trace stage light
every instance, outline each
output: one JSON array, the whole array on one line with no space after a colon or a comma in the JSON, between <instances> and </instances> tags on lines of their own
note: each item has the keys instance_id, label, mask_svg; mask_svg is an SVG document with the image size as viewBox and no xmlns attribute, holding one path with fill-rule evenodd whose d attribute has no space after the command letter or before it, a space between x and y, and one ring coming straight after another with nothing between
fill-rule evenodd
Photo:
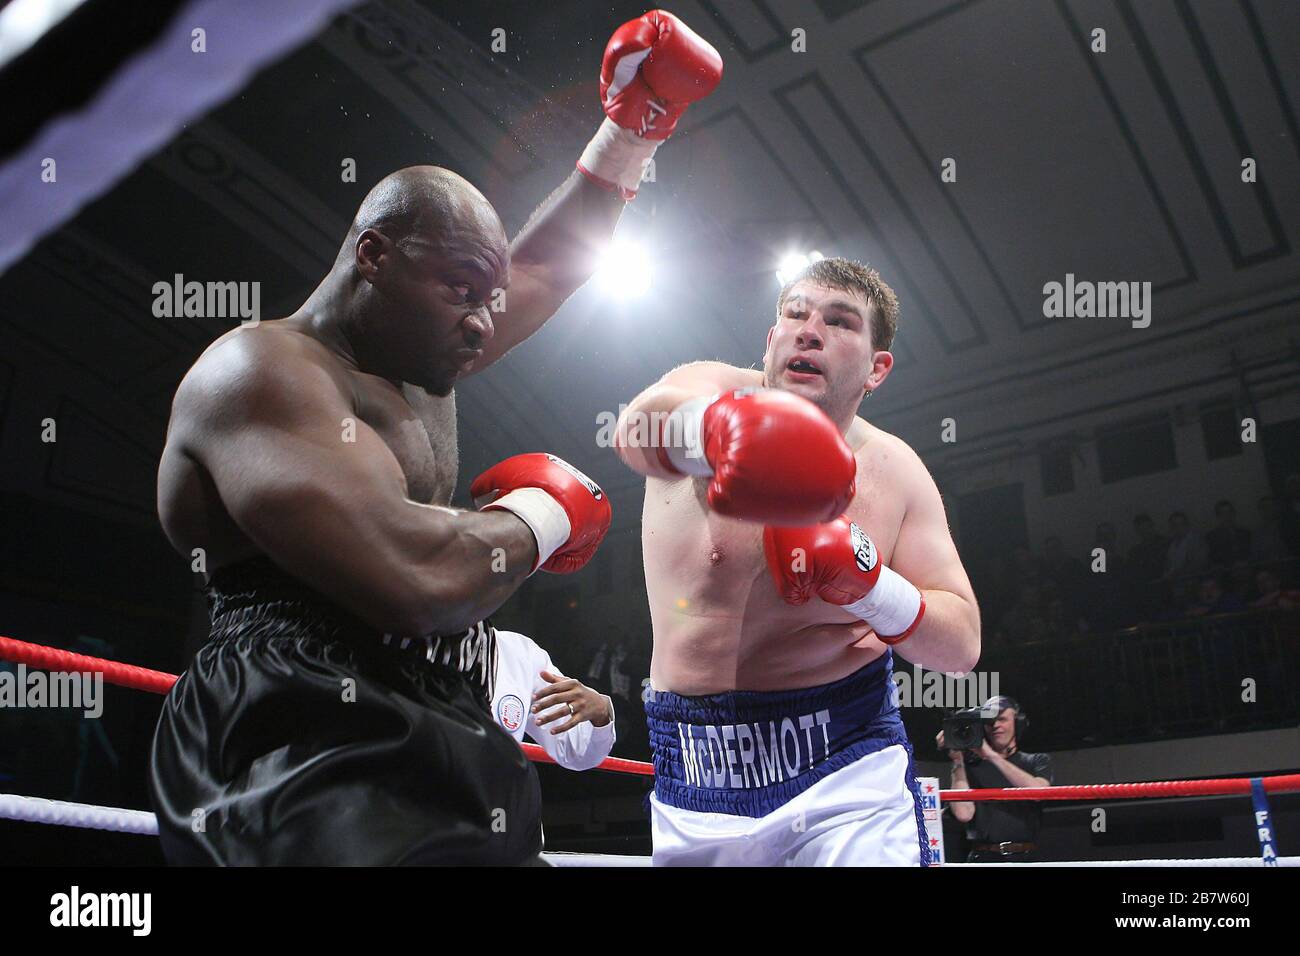
<instances>
[{"instance_id":1,"label":"stage light","mask_svg":"<svg viewBox=\"0 0 1300 956\"><path fill-rule=\"evenodd\" d=\"M807 253L790 253L783 257L776 271L776 276L779 284L783 286L801 270L811 264L824 258L823 254L815 249Z\"/></svg>"},{"instance_id":2,"label":"stage light","mask_svg":"<svg viewBox=\"0 0 1300 956\"><path fill-rule=\"evenodd\" d=\"M777 269L776 274L779 284L784 285L797 273L809 264L810 260L808 255L801 253L791 253L783 257Z\"/></svg>"},{"instance_id":3,"label":"stage light","mask_svg":"<svg viewBox=\"0 0 1300 956\"><path fill-rule=\"evenodd\" d=\"M649 289L651 282L651 262L643 247L630 240L616 239L602 255L597 274L597 282L603 292L614 297L628 299L643 296Z\"/></svg>"}]
</instances>

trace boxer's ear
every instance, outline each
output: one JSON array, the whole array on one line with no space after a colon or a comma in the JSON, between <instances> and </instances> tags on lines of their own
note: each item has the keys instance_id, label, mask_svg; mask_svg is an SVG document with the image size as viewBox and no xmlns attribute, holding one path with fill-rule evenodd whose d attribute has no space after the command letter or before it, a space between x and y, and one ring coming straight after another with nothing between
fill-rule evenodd
<instances>
[{"instance_id":1,"label":"boxer's ear","mask_svg":"<svg viewBox=\"0 0 1300 956\"><path fill-rule=\"evenodd\" d=\"M864 384L864 389L868 394L879 388L892 369L893 363L893 354L888 351L877 351L872 356L872 364L868 370L868 375Z\"/></svg>"}]
</instances>

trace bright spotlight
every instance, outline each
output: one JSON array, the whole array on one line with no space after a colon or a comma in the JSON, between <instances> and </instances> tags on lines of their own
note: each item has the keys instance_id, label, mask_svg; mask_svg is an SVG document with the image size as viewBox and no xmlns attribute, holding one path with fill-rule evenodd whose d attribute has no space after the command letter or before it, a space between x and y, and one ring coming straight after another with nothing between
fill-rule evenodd
<instances>
[{"instance_id":1,"label":"bright spotlight","mask_svg":"<svg viewBox=\"0 0 1300 956\"><path fill-rule=\"evenodd\" d=\"M782 286L798 272L809 264L809 256L799 253L790 253L782 259L776 273L778 281Z\"/></svg>"},{"instance_id":2,"label":"bright spotlight","mask_svg":"<svg viewBox=\"0 0 1300 956\"><path fill-rule=\"evenodd\" d=\"M651 283L651 264L648 256L639 244L626 240L615 240L602 255L597 274L598 285L605 294L618 298L638 298L647 292Z\"/></svg>"}]
</instances>

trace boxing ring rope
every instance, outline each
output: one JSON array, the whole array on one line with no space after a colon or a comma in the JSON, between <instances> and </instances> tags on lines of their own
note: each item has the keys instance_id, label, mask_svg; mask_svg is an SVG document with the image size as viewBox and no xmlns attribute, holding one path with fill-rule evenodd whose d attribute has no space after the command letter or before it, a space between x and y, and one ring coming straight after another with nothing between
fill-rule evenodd
<instances>
[{"instance_id":1,"label":"boxing ring rope","mask_svg":"<svg viewBox=\"0 0 1300 956\"><path fill-rule=\"evenodd\" d=\"M949 801L1024 800L1052 800L1127 799L1250 794L1251 787L1249 778L1222 778L1184 781L1166 781L1031 788L944 790L940 792L941 799ZM165 695L178 679L176 675L0 636L0 659L49 670L101 673L108 684ZM644 776L654 776L653 764L609 756L594 769ZM1265 793L1300 792L1300 774L1263 777ZM540 746L522 742L521 748L536 763L556 763Z\"/></svg>"},{"instance_id":2,"label":"boxing ring rope","mask_svg":"<svg viewBox=\"0 0 1300 956\"><path fill-rule=\"evenodd\" d=\"M1219 778L1182 781L1164 781L1029 788L941 790L939 799L950 802L1013 800L1067 801L1246 795L1251 793L1250 778ZM0 793L0 819L149 835L158 834L157 819L151 812ZM165 695L180 677L168 673L0 636L0 660L48 670L102 674L105 683ZM1134 866L1251 866L1263 864L1256 857L1197 860L1090 861L1030 864L945 864L950 865ZM648 865L649 858L577 853L542 854L553 864L561 866L607 866ZM609 756L594 769L641 776L654 776L653 764ZM1261 777L1265 793L1300 792L1300 774ZM542 763L556 762L539 746L522 742L521 747L532 761ZM1300 866L1300 857L1281 857L1277 865Z\"/></svg>"},{"instance_id":3,"label":"boxing ring rope","mask_svg":"<svg viewBox=\"0 0 1300 956\"><path fill-rule=\"evenodd\" d=\"M152 812L61 801L44 798L0 793L0 819L118 832L157 836L159 832L156 817Z\"/></svg>"},{"instance_id":4,"label":"boxing ring rope","mask_svg":"<svg viewBox=\"0 0 1300 956\"><path fill-rule=\"evenodd\" d=\"M150 812L59 801L36 797L0 794L0 819L156 836L158 829L155 815ZM1159 859L1120 861L1076 861L1041 863L996 863L978 864L948 863L944 866L1154 867L1261 867L1264 863L1257 857L1230 857L1225 858ZM650 857L629 855L545 852L541 855L553 865L561 867L645 867L651 864ZM1300 868L1300 856L1278 858L1276 866Z\"/></svg>"},{"instance_id":5,"label":"boxing ring rope","mask_svg":"<svg viewBox=\"0 0 1300 956\"><path fill-rule=\"evenodd\" d=\"M0 659L48 670L67 672L101 673L105 682L117 686L165 695L179 679L177 675L0 636ZM638 775L653 776L653 766L647 762L610 757L602 761L595 769ZM532 761L540 763L556 763L542 747L522 742L521 747Z\"/></svg>"},{"instance_id":6,"label":"boxing ring rope","mask_svg":"<svg viewBox=\"0 0 1300 956\"><path fill-rule=\"evenodd\" d=\"M142 690L158 694L166 694L178 679L177 675L130 665L0 636L0 659L48 670L67 672L100 672L107 683L128 688Z\"/></svg>"},{"instance_id":7,"label":"boxing ring rope","mask_svg":"<svg viewBox=\"0 0 1300 956\"><path fill-rule=\"evenodd\" d=\"M1056 801L1106 799L1127 799L1237 795L1249 795L1252 791L1250 778L1218 778L1181 781L1163 781L1084 785L1065 785L1046 788L994 788L940 791L941 799L951 802L1002 800L1006 801L1029 800ZM1300 791L1300 774L1262 777L1265 793L1284 793Z\"/></svg>"}]
</instances>

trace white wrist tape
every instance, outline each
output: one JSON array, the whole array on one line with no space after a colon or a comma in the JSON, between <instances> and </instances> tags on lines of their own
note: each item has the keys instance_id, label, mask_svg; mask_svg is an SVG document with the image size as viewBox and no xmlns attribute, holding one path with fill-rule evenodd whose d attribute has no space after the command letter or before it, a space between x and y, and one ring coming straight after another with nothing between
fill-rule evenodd
<instances>
[{"instance_id":1,"label":"white wrist tape","mask_svg":"<svg viewBox=\"0 0 1300 956\"><path fill-rule=\"evenodd\" d=\"M670 414L669 420L660 436L662 450L673 467L681 474L696 477L710 477L714 473L704 454L702 435L702 420L706 410L719 396L715 395L695 398L678 405Z\"/></svg>"},{"instance_id":2,"label":"white wrist tape","mask_svg":"<svg viewBox=\"0 0 1300 956\"><path fill-rule=\"evenodd\" d=\"M646 165L662 141L646 139L620 126L606 117L586 147L578 162L583 169L598 178L619 186L628 192L635 193L642 179Z\"/></svg>"},{"instance_id":3,"label":"white wrist tape","mask_svg":"<svg viewBox=\"0 0 1300 956\"><path fill-rule=\"evenodd\" d=\"M501 508L512 512L527 524L536 539L539 558L534 566L533 572L544 563L569 540L572 530L567 512L551 495L542 489L529 487L516 489L484 505L483 509Z\"/></svg>"},{"instance_id":4,"label":"white wrist tape","mask_svg":"<svg viewBox=\"0 0 1300 956\"><path fill-rule=\"evenodd\" d=\"M844 605L844 609L871 625L878 635L890 637L905 633L915 624L922 607L922 596L919 589L887 566L882 568L876 584L861 600L849 605Z\"/></svg>"}]
</instances>

